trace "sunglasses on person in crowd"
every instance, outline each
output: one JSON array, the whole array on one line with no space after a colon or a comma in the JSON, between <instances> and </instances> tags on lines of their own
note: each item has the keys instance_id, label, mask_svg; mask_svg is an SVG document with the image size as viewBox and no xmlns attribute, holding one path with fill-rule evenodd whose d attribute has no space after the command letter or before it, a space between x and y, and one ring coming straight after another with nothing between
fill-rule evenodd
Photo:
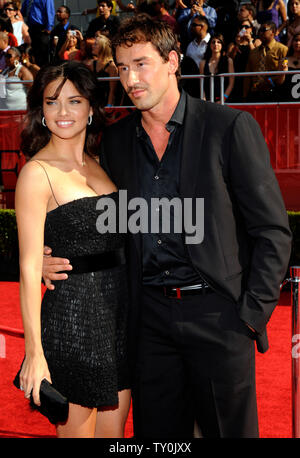
<instances>
[{"instance_id":1,"label":"sunglasses on person in crowd","mask_svg":"<svg viewBox=\"0 0 300 458\"><path fill-rule=\"evenodd\" d=\"M265 32L271 30L271 28L269 27L261 27L259 30L259 32Z\"/></svg>"},{"instance_id":2,"label":"sunglasses on person in crowd","mask_svg":"<svg viewBox=\"0 0 300 458\"><path fill-rule=\"evenodd\" d=\"M8 7L3 10L5 11L14 11L14 8L8 8Z\"/></svg>"}]
</instances>

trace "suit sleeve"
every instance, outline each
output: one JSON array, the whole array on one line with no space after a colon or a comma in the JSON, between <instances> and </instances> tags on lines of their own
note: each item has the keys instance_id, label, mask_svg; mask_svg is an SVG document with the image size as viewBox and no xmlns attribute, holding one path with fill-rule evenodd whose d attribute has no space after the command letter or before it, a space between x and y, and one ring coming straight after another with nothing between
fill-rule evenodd
<instances>
[{"instance_id":1,"label":"suit sleeve","mask_svg":"<svg viewBox=\"0 0 300 458\"><path fill-rule=\"evenodd\" d=\"M259 126L252 116L246 112L241 112L236 118L231 140L230 166L230 179L232 188L248 233L252 240L253 244L251 263L247 280L246 288L239 305L240 318L254 328L258 333L262 333L278 301L280 293L280 285L287 271L291 248L291 233L288 222L288 217L277 181L270 162L270 154Z\"/></svg>"}]
</instances>

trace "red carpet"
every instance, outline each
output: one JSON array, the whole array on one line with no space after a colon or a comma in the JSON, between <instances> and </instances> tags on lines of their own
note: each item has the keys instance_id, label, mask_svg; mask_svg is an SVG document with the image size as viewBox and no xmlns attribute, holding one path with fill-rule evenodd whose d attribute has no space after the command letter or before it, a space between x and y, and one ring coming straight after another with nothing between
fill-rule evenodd
<instances>
[{"instance_id":1,"label":"red carpet","mask_svg":"<svg viewBox=\"0 0 300 458\"><path fill-rule=\"evenodd\" d=\"M257 354L257 384L260 434L260 438L290 438L292 434L291 403L291 320L290 293L283 293L279 305L275 310L268 327L268 332L270 344L270 350L264 355ZM18 369L23 357L24 347L24 339L1 332L2 327L19 330L23 328L19 308L18 283L12 283L0 282L0 416L0 437L19 438L55 437L55 428L43 417L38 413L29 412L28 406L22 393L12 386L12 380ZM125 437L132 437L132 418L130 413L126 426Z\"/></svg>"}]
</instances>

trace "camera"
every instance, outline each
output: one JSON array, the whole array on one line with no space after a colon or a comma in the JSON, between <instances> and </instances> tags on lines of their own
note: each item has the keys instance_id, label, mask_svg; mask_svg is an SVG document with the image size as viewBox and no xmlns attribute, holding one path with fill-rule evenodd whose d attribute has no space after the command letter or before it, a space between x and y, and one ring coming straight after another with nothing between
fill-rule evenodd
<instances>
[{"instance_id":1,"label":"camera","mask_svg":"<svg viewBox=\"0 0 300 458\"><path fill-rule=\"evenodd\" d=\"M75 36L76 36L76 30L70 30L70 35Z\"/></svg>"}]
</instances>

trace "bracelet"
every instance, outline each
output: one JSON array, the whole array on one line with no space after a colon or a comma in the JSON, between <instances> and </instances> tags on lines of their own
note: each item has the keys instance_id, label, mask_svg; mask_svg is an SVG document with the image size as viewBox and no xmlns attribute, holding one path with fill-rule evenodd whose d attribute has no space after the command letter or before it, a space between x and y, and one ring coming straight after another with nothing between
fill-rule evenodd
<instances>
[{"instance_id":1,"label":"bracelet","mask_svg":"<svg viewBox=\"0 0 300 458\"><path fill-rule=\"evenodd\" d=\"M226 94L224 94L224 98L227 99L228 99L229 96Z\"/></svg>"},{"instance_id":2,"label":"bracelet","mask_svg":"<svg viewBox=\"0 0 300 458\"><path fill-rule=\"evenodd\" d=\"M275 87L275 85L270 76L268 79L268 80L272 86L273 87Z\"/></svg>"}]
</instances>

